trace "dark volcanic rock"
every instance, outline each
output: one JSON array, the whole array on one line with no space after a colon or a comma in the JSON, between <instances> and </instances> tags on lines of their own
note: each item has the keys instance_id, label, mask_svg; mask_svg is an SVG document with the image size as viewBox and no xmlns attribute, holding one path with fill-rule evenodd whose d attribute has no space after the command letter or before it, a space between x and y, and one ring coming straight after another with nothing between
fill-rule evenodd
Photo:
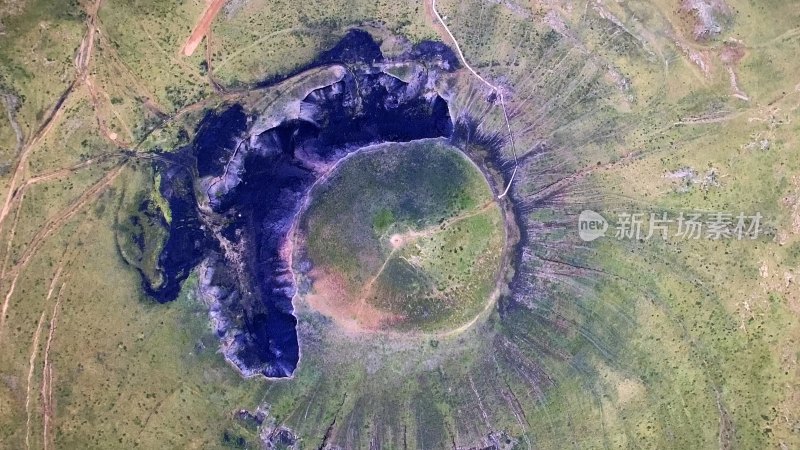
<instances>
[{"instance_id":1,"label":"dark volcanic rock","mask_svg":"<svg viewBox=\"0 0 800 450\"><path fill-rule=\"evenodd\" d=\"M458 57L453 50L442 42L428 41L422 41L415 45L407 56L409 59L433 65L439 65L446 69L454 70L460 67L460 62Z\"/></svg>"},{"instance_id":2,"label":"dark volcanic rock","mask_svg":"<svg viewBox=\"0 0 800 450\"><path fill-rule=\"evenodd\" d=\"M332 48L321 53L314 62L319 65L333 63L338 63L349 64L358 63L373 64L383 60L383 56L379 44L375 42L371 35L365 31L357 29L352 29Z\"/></svg>"},{"instance_id":3,"label":"dark volcanic rock","mask_svg":"<svg viewBox=\"0 0 800 450\"><path fill-rule=\"evenodd\" d=\"M217 176L222 174L226 163L230 159L235 148L234 138L240 135L246 130L247 118L241 106L236 105L221 112L209 111L203 119L193 142L193 152L197 157L197 170L200 177L211 175Z\"/></svg>"},{"instance_id":4,"label":"dark volcanic rock","mask_svg":"<svg viewBox=\"0 0 800 450\"><path fill-rule=\"evenodd\" d=\"M193 157L189 151L183 150L175 153L164 155L165 160L159 163L162 176L160 188L161 194L168 202L172 218L168 237L158 259L158 264L163 273L164 281L158 288L153 288L143 276L143 288L150 295L162 303L174 300L180 292L182 282L205 256L210 251L216 250L216 242L204 232L197 208L197 200L194 189Z\"/></svg>"}]
</instances>

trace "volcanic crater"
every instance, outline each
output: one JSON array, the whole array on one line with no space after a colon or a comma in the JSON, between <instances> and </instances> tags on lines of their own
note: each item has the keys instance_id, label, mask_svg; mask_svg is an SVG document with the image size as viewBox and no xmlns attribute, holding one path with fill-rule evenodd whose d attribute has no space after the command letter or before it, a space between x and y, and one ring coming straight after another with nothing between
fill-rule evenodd
<instances>
[{"instance_id":1,"label":"volcanic crater","mask_svg":"<svg viewBox=\"0 0 800 450\"><path fill-rule=\"evenodd\" d=\"M301 357L294 300L298 291L312 309L334 318L341 326L366 331L454 332L469 326L496 298L513 243L508 237L511 207L495 198L507 177L501 162L492 159L503 140L481 135L467 116L454 119L448 101L454 89L453 73L459 66L457 57L443 44L424 41L388 58L370 34L356 29L307 67L283 79L255 85L244 100L207 112L188 146L161 155L157 192L170 209L163 245L155 245L158 277L142 275L144 291L163 303L177 298L183 281L195 270L199 296L206 304L224 355L245 377L260 375L272 378L291 377ZM473 163L465 149L468 142L490 156ZM155 210L145 199L139 212Z\"/></svg>"}]
</instances>

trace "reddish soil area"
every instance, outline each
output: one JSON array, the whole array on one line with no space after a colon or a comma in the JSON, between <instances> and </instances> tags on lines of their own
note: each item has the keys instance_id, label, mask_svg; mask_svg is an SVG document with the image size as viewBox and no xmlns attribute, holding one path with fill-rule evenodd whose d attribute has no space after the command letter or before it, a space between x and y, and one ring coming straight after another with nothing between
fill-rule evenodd
<instances>
[{"instance_id":1,"label":"reddish soil area","mask_svg":"<svg viewBox=\"0 0 800 450\"><path fill-rule=\"evenodd\" d=\"M181 53L185 56L191 56L209 30L212 22L224 5L226 0L211 0L207 5L203 12L200 19L182 48Z\"/></svg>"}]
</instances>

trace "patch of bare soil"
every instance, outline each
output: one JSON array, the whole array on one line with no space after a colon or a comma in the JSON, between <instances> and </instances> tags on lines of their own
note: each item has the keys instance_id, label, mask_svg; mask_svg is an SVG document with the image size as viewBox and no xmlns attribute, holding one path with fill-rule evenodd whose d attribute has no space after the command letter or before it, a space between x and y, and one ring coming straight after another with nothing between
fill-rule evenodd
<instances>
[{"instance_id":1,"label":"patch of bare soil","mask_svg":"<svg viewBox=\"0 0 800 450\"><path fill-rule=\"evenodd\" d=\"M312 309L334 319L344 330L355 333L381 330L386 324L398 319L380 310L366 302L356 301L361 296L356 293L351 292L347 282L340 274L315 269L311 271L310 276L313 281L313 292L305 296L305 300Z\"/></svg>"}]
</instances>

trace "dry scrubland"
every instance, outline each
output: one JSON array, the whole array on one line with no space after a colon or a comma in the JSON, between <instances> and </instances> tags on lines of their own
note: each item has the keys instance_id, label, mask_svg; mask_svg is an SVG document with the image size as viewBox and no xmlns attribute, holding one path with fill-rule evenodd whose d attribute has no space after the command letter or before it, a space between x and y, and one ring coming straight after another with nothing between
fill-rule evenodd
<instances>
[{"instance_id":1,"label":"dry scrubland","mask_svg":"<svg viewBox=\"0 0 800 450\"><path fill-rule=\"evenodd\" d=\"M307 449L331 444L349 448L446 448L471 446L494 439L508 447L792 448L800 445L799 313L800 215L798 4L779 1L731 1L719 35L697 40L693 34L693 16L673 2L491 2L442 0L436 4L475 70L504 88L522 165L513 193L530 239L520 257L515 301L501 300L501 311L466 332L440 340L342 337L326 318L301 310L302 363L291 381L241 380L222 360L189 280L185 294L171 305L156 305L141 295L137 275L125 266L115 247L115 217L124 194L149 189L148 152L187 141L203 109L237 97L250 82L288 72L334 41L344 26L368 21L416 39L445 36L432 19L430 5L417 2L270 2L233 0L225 6L207 39L190 58L178 53L204 5L193 1L60 2L27 0L5 3L1 9L0 82L6 119L0 122L1 215L0 448L53 447L121 448L254 446L258 432L254 424L236 419L234 411L270 404L269 423L291 427ZM646 211L723 210L764 213L768 233L756 241L598 241L589 247L575 242L576 213L585 207L612 213L634 209ZM487 103L488 89L464 72L453 111L481 117L483 131L503 131L502 114ZM685 168L694 170L697 182L664 176Z\"/></svg>"}]
</instances>

